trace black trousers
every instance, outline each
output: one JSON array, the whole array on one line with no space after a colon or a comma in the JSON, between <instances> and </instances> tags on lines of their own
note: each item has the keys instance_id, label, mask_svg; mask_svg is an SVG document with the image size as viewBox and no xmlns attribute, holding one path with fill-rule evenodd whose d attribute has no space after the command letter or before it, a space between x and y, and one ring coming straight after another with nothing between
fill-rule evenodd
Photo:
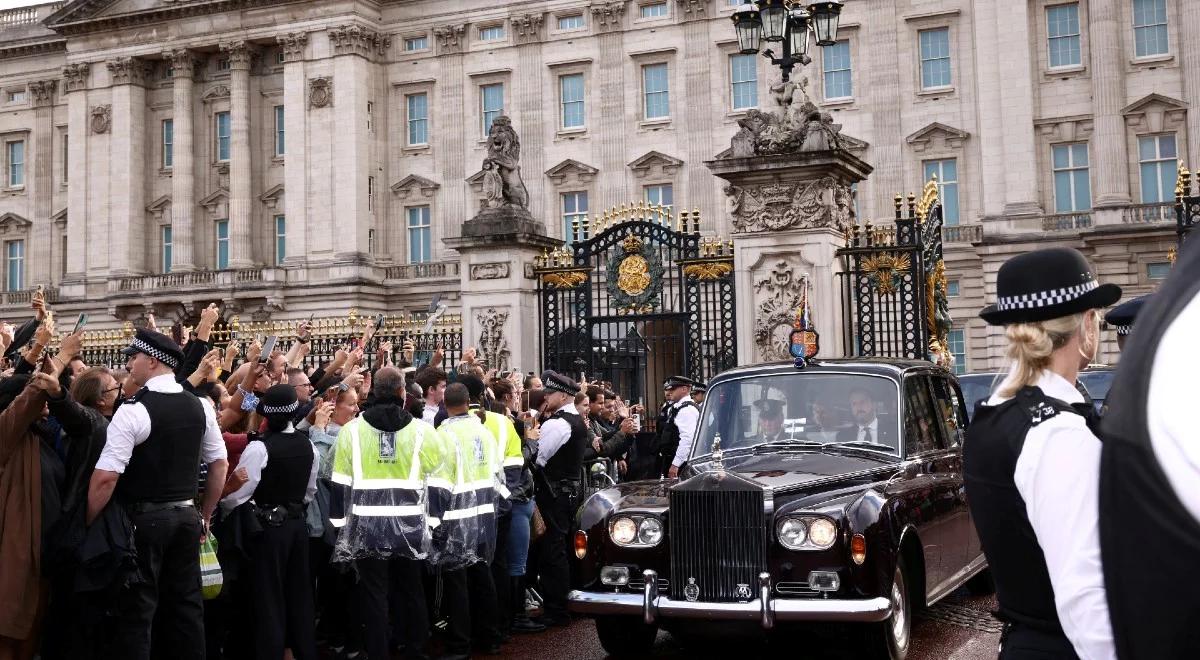
<instances>
[{"instance_id":1,"label":"black trousers","mask_svg":"<svg viewBox=\"0 0 1200 660\"><path fill-rule=\"evenodd\" d=\"M511 512L497 517L497 543L493 559L490 564L493 582L495 586L495 600L498 612L507 612L511 599L510 588L508 539L512 517ZM510 617L505 615L498 618L497 623L501 636L506 635L510 626Z\"/></svg>"},{"instance_id":2,"label":"black trousers","mask_svg":"<svg viewBox=\"0 0 1200 660\"><path fill-rule=\"evenodd\" d=\"M1005 629L1001 636L999 660L1079 660L1069 639L1062 633L1049 633L1022 625L1006 624Z\"/></svg>"},{"instance_id":3,"label":"black trousers","mask_svg":"<svg viewBox=\"0 0 1200 660\"><path fill-rule=\"evenodd\" d=\"M429 624L423 584L424 563L420 561L402 558L382 559L363 559L355 560L359 579L355 589L363 632L363 647L369 660L390 660L389 639L389 588L395 592L395 600L399 610L394 618L398 624L399 640L404 644L406 657L412 660L426 659Z\"/></svg>"},{"instance_id":4,"label":"black trousers","mask_svg":"<svg viewBox=\"0 0 1200 660\"><path fill-rule=\"evenodd\" d=\"M486 647L500 642L496 593L491 570L487 562L478 561L465 568L442 571L443 595L443 611L449 619L445 640L447 652L453 654L469 654L473 646Z\"/></svg>"},{"instance_id":5,"label":"black trousers","mask_svg":"<svg viewBox=\"0 0 1200 660\"><path fill-rule=\"evenodd\" d=\"M283 658L284 648L291 648L295 660L316 660L313 593L309 562L309 542L305 520L301 518L289 518L277 527L264 524L263 531L255 548L250 578L253 586L253 600L257 618L255 637L256 658Z\"/></svg>"},{"instance_id":6,"label":"black trousers","mask_svg":"<svg viewBox=\"0 0 1200 660\"><path fill-rule=\"evenodd\" d=\"M130 586L120 597L119 616L114 625L113 660L149 660L153 657L177 660L203 660L205 656L204 615L199 562L201 523L199 512L193 507L130 514L135 528L135 543L138 567L144 582Z\"/></svg>"},{"instance_id":7,"label":"black trousers","mask_svg":"<svg viewBox=\"0 0 1200 660\"><path fill-rule=\"evenodd\" d=\"M540 574L545 617L562 619L567 617L567 598L570 586L570 571L567 558L568 549L571 545L569 538L571 520L572 498L562 493L555 495L539 490L536 496L537 505L541 513L546 526L546 531L541 541L541 549L538 567Z\"/></svg>"}]
</instances>

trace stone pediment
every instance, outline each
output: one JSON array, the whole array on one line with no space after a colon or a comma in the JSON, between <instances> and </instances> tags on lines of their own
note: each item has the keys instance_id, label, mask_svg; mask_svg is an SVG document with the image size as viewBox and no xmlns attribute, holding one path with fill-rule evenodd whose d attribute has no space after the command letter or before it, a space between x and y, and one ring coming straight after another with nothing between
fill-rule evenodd
<instances>
[{"instance_id":1,"label":"stone pediment","mask_svg":"<svg viewBox=\"0 0 1200 660\"><path fill-rule=\"evenodd\" d=\"M871 145L866 141L842 133L840 136L843 147L850 151L864 151Z\"/></svg>"},{"instance_id":2,"label":"stone pediment","mask_svg":"<svg viewBox=\"0 0 1200 660\"><path fill-rule=\"evenodd\" d=\"M914 151L919 153L940 142L947 149L957 149L961 147L963 141L969 137L969 133L938 122L932 122L923 128L908 136L905 141L913 147Z\"/></svg>"},{"instance_id":3,"label":"stone pediment","mask_svg":"<svg viewBox=\"0 0 1200 660\"><path fill-rule=\"evenodd\" d=\"M1126 115L1134 114L1148 111L1156 106L1160 107L1164 110L1187 110L1187 104L1179 100L1163 95L1156 93L1152 93L1127 106L1121 110L1121 114Z\"/></svg>"},{"instance_id":4,"label":"stone pediment","mask_svg":"<svg viewBox=\"0 0 1200 660\"><path fill-rule=\"evenodd\" d=\"M1156 133L1166 131L1179 130L1186 122L1187 103L1156 93L1152 93L1122 109L1121 113L1125 118L1126 124L1135 131Z\"/></svg>"},{"instance_id":5,"label":"stone pediment","mask_svg":"<svg viewBox=\"0 0 1200 660\"><path fill-rule=\"evenodd\" d=\"M6 233L10 231L27 229L32 225L31 221L21 216L11 212L6 212L0 216L0 233Z\"/></svg>"},{"instance_id":6,"label":"stone pediment","mask_svg":"<svg viewBox=\"0 0 1200 660\"><path fill-rule=\"evenodd\" d=\"M410 174L394 184L390 187L391 191L401 199L407 199L417 191L424 197L432 197L440 187L438 183L415 174Z\"/></svg>"},{"instance_id":7,"label":"stone pediment","mask_svg":"<svg viewBox=\"0 0 1200 660\"><path fill-rule=\"evenodd\" d=\"M230 89L224 85L217 85L205 91L201 98L202 101L208 101L230 97Z\"/></svg>"},{"instance_id":8,"label":"stone pediment","mask_svg":"<svg viewBox=\"0 0 1200 660\"><path fill-rule=\"evenodd\" d=\"M64 207L57 212L51 215L50 219L58 229L66 228L68 216L67 211L68 211L67 207Z\"/></svg>"},{"instance_id":9,"label":"stone pediment","mask_svg":"<svg viewBox=\"0 0 1200 660\"><path fill-rule=\"evenodd\" d=\"M662 175L667 176L673 175L683 165L684 161L656 151L651 151L628 164L628 166L638 178L643 178L655 168L661 169Z\"/></svg>"},{"instance_id":10,"label":"stone pediment","mask_svg":"<svg viewBox=\"0 0 1200 660\"><path fill-rule=\"evenodd\" d=\"M587 183L593 180L598 173L598 169L575 160L571 159L567 159L544 172L556 185L560 185L571 177L575 177L580 183Z\"/></svg>"},{"instance_id":11,"label":"stone pediment","mask_svg":"<svg viewBox=\"0 0 1200 660\"><path fill-rule=\"evenodd\" d=\"M146 210L154 215L155 219L160 219L162 216L165 210L171 206L171 196L167 194L160 197L147 206Z\"/></svg>"},{"instance_id":12,"label":"stone pediment","mask_svg":"<svg viewBox=\"0 0 1200 660\"><path fill-rule=\"evenodd\" d=\"M44 22L47 27L62 34L73 34L155 23L171 18L201 15L219 12L226 12L233 8L252 4L258 6L283 3L289 0L269 0L239 1L214 3L195 0L72 0L50 15Z\"/></svg>"},{"instance_id":13,"label":"stone pediment","mask_svg":"<svg viewBox=\"0 0 1200 660\"><path fill-rule=\"evenodd\" d=\"M229 195L229 190L220 188L213 192L198 201L198 205L208 210L211 218L217 219L222 218L227 216Z\"/></svg>"},{"instance_id":14,"label":"stone pediment","mask_svg":"<svg viewBox=\"0 0 1200 660\"><path fill-rule=\"evenodd\" d=\"M269 209L276 209L280 199L284 193L284 184L278 184L271 187L258 197Z\"/></svg>"}]
</instances>

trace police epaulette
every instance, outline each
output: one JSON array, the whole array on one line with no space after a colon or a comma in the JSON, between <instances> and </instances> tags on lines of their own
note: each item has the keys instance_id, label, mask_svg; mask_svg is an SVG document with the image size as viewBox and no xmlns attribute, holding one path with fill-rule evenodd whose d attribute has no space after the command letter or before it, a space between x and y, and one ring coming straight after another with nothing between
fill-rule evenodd
<instances>
[{"instance_id":1,"label":"police epaulette","mask_svg":"<svg viewBox=\"0 0 1200 660\"><path fill-rule=\"evenodd\" d=\"M147 387L144 386L126 399L125 398L125 403L138 403L143 395L149 391Z\"/></svg>"},{"instance_id":2,"label":"police epaulette","mask_svg":"<svg viewBox=\"0 0 1200 660\"><path fill-rule=\"evenodd\" d=\"M1078 413L1066 403L1047 396L1037 387L1026 387L1021 390L1020 394L1024 400L1021 403L1021 408L1029 419L1032 427L1036 427L1042 423L1057 416L1062 412Z\"/></svg>"}]
</instances>

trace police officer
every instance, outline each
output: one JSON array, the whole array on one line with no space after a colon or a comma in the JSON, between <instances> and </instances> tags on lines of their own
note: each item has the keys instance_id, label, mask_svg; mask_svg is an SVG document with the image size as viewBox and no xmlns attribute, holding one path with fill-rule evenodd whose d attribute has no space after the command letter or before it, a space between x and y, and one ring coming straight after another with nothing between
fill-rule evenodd
<instances>
[{"instance_id":1,"label":"police officer","mask_svg":"<svg viewBox=\"0 0 1200 660\"><path fill-rule=\"evenodd\" d=\"M1123 351L1128 337L1131 333L1138 314L1145 303L1150 298L1149 294L1131 299L1116 306L1105 315L1104 319L1107 324L1116 330L1118 349Z\"/></svg>"},{"instance_id":2,"label":"police officer","mask_svg":"<svg viewBox=\"0 0 1200 660\"><path fill-rule=\"evenodd\" d=\"M222 508L228 512L244 504L251 507L263 528L252 552L250 581L256 618L255 658L281 658L287 646L296 660L313 660L317 657L313 627L314 611L312 584L309 574L308 538L305 520L306 504L315 496L319 457L317 450L305 434L296 431L291 421L300 405L296 388L282 384L270 387L259 401L257 412L267 420L268 431L261 439L250 442L240 457L237 472L245 475L246 483L221 501Z\"/></svg>"},{"instance_id":3,"label":"police officer","mask_svg":"<svg viewBox=\"0 0 1200 660\"><path fill-rule=\"evenodd\" d=\"M694 403L698 406L702 406L706 398L707 392L707 385L702 382L696 382L691 389L691 397Z\"/></svg>"},{"instance_id":4,"label":"police officer","mask_svg":"<svg viewBox=\"0 0 1200 660\"><path fill-rule=\"evenodd\" d=\"M581 476L584 451L587 445L589 432L574 404L580 388L572 378L548 370L542 377L546 393L544 406L551 414L541 426L536 463L540 468L541 478L535 497L546 526L541 548L540 566L544 601L544 613L538 623L549 626L567 626L570 621L566 606L569 587L569 568L567 558L571 520L576 500L581 494Z\"/></svg>"},{"instance_id":5,"label":"police officer","mask_svg":"<svg viewBox=\"0 0 1200 660\"><path fill-rule=\"evenodd\" d=\"M143 580L126 588L115 607L121 613L113 629L114 657L132 660L148 660L152 654L168 653L180 660L199 660L205 657L205 645L198 544L206 530L223 488L227 469L227 454L212 406L180 387L174 372L184 356L171 337L141 328L125 350L129 378L141 388L116 411L107 431L107 439L89 484L87 522L91 524L114 496L132 520L138 568ZM203 501L197 509L197 473L201 460L209 466ZM152 628L164 636L152 639Z\"/></svg>"},{"instance_id":6,"label":"police officer","mask_svg":"<svg viewBox=\"0 0 1200 660\"><path fill-rule=\"evenodd\" d=\"M658 430L657 449L658 447L659 475L673 479L677 477L679 468L689 457L700 420L699 409L690 396L691 388L697 383L691 379L680 376L672 376L663 383L664 395L668 404Z\"/></svg>"},{"instance_id":7,"label":"police officer","mask_svg":"<svg viewBox=\"0 0 1200 660\"><path fill-rule=\"evenodd\" d=\"M1094 360L1100 345L1100 310L1120 298L1119 286L1098 283L1084 255L1070 248L1051 248L1018 255L1003 263L997 275L997 302L979 313L988 324L1005 326L1011 370L992 397L978 408L964 442L964 481L970 509L996 585L999 617L1005 624L999 657L1005 660L1045 658L1108 660L1115 658L1100 552L1098 496L1101 444L1076 406L1085 402L1075 387L1078 371Z\"/></svg>"},{"instance_id":8,"label":"police officer","mask_svg":"<svg viewBox=\"0 0 1200 660\"><path fill-rule=\"evenodd\" d=\"M1200 621L1194 595L1200 591L1200 575L1195 560L1200 554L1200 453L1196 429L1195 381L1200 361L1196 338L1200 328L1200 252L1195 237L1188 239L1169 277L1137 314L1136 331L1129 336L1107 401L1112 405L1101 426L1104 441L1100 465L1100 540L1110 617L1118 656L1124 660L1193 660L1200 651Z\"/></svg>"}]
</instances>

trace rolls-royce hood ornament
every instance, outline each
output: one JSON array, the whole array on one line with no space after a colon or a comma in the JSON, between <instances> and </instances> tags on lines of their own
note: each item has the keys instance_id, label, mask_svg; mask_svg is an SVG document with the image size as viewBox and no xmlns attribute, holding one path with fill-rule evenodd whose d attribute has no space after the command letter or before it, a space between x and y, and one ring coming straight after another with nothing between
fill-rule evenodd
<instances>
[{"instance_id":1,"label":"rolls-royce hood ornament","mask_svg":"<svg viewBox=\"0 0 1200 660\"><path fill-rule=\"evenodd\" d=\"M716 434L711 450L712 465L714 470L723 472L725 469L723 462L723 453L720 442L720 436Z\"/></svg>"}]
</instances>

